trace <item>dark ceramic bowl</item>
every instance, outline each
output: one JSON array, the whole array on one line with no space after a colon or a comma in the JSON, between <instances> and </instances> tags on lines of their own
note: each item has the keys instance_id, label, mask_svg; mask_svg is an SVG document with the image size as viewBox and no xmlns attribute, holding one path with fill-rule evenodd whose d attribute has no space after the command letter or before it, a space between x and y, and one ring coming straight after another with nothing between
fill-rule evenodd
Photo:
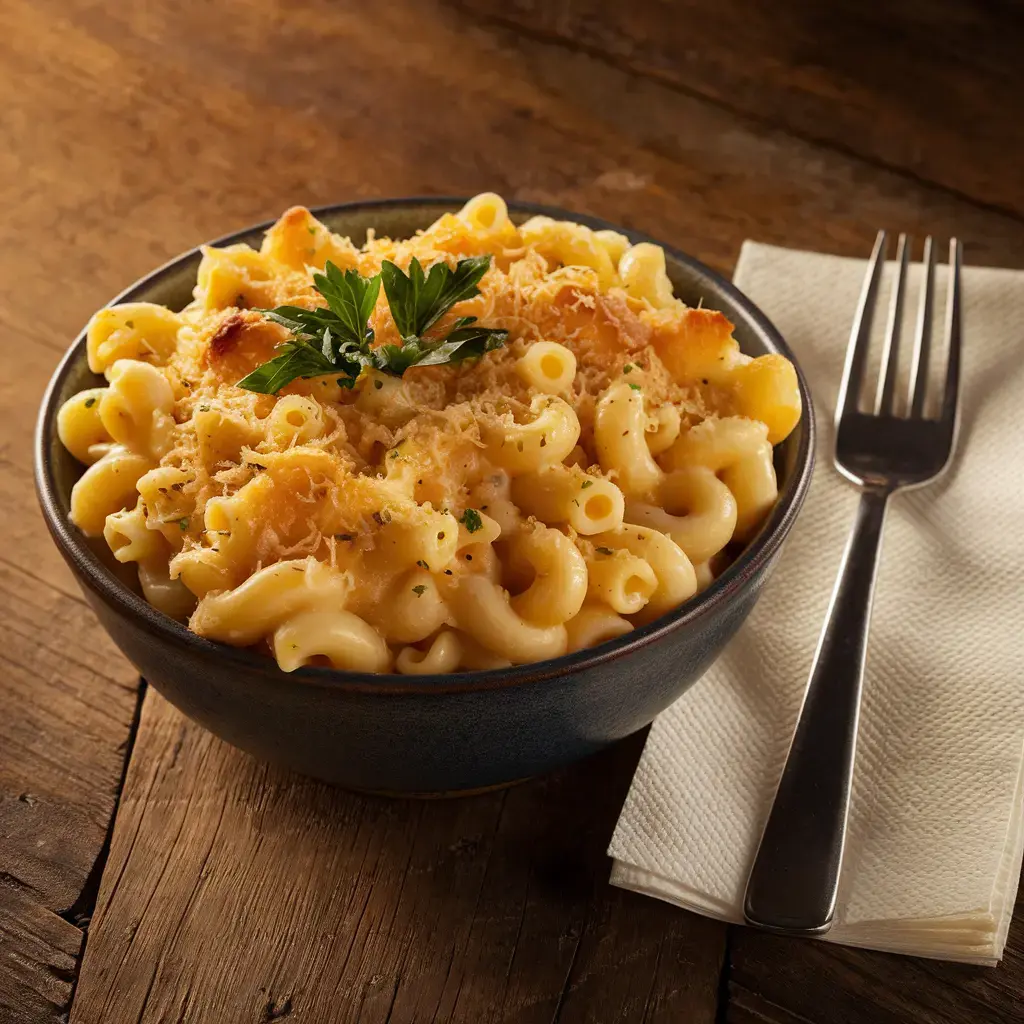
<instances>
[{"instance_id":1,"label":"dark ceramic bowl","mask_svg":"<svg viewBox=\"0 0 1024 1024\"><path fill-rule=\"evenodd\" d=\"M811 478L814 427L811 401L802 375L803 421L775 452L781 492L778 503L759 534L711 587L684 606L619 639L554 660L507 669L428 677L376 676L309 667L286 675L268 657L201 639L142 600L134 575L114 560L103 543L86 539L68 522L69 492L82 470L57 439L56 416L62 402L77 391L101 383L87 368L84 331L56 369L43 402L36 437L36 483L48 528L102 624L143 676L186 714L231 743L258 756L351 788L394 793L437 793L486 788L541 773L591 753L644 727L700 677L727 643L752 608L803 501ZM669 272L678 295L689 304L721 309L736 325L736 336L747 353L790 352L767 318L734 287L689 256L665 246ZM371 225L380 235L406 236L462 204L463 199L406 199L348 204L315 211L326 224L360 244ZM195 250L180 257L129 288L116 301L150 301L181 309L190 299L201 255ZM586 216L524 204L512 204L516 220L540 213L605 229L613 226ZM218 245L245 241L258 246L265 224L219 240ZM626 231L634 243L651 239Z\"/></svg>"}]
</instances>

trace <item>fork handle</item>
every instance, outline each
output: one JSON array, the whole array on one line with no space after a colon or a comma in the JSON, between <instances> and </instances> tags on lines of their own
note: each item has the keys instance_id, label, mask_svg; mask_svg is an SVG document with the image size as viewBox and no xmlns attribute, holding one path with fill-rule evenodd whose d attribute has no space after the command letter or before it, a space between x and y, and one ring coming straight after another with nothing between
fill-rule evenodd
<instances>
[{"instance_id":1,"label":"fork handle","mask_svg":"<svg viewBox=\"0 0 1024 1024\"><path fill-rule=\"evenodd\" d=\"M778 932L802 935L822 934L831 928L845 839L869 624L888 490L870 489L863 491L814 659L804 700L787 760L745 890L744 915L749 923Z\"/></svg>"}]
</instances>

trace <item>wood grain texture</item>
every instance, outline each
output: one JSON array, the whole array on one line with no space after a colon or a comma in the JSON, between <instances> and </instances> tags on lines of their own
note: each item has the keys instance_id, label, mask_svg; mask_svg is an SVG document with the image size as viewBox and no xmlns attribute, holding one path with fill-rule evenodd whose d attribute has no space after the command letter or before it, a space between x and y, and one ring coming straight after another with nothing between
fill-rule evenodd
<instances>
[{"instance_id":1,"label":"wood grain texture","mask_svg":"<svg viewBox=\"0 0 1024 1024\"><path fill-rule=\"evenodd\" d=\"M731 268L743 238L862 254L878 227L957 233L976 262L1022 263L1024 252L1018 222L839 153L823 149L560 46L539 43L430 3L381 4L370 17L361 4L314 0L282 6L271 0L114 5L95 0L11 0L0 14L0 87L12 100L1 114L16 152L31 153L33 173L18 184L14 216L0 227L0 241L11 249L54 231L63 242L37 250L31 267L15 267L15 309L34 310L47 280L59 275L66 290L63 303L83 319L115 289L179 250L252 221L275 216L287 202L323 203L367 196L493 190L512 196L562 204L643 229L694 252L722 269ZM112 275L111 246L121 255Z\"/></svg>"},{"instance_id":2,"label":"wood grain texture","mask_svg":"<svg viewBox=\"0 0 1024 1024\"><path fill-rule=\"evenodd\" d=\"M136 677L107 639L99 636L91 613L84 604L44 584L22 570L0 563L0 605L4 613L4 642L0 652L0 682L3 712L0 718L0 870L21 889L35 895L41 905L60 913L70 909L79 895L102 844L119 785L124 753L135 705Z\"/></svg>"},{"instance_id":3,"label":"wood grain texture","mask_svg":"<svg viewBox=\"0 0 1024 1024\"><path fill-rule=\"evenodd\" d=\"M0 902L0 1018L5 1024L34 1024L65 1019L82 939L82 931L40 905L31 891L23 889L10 880L0 879L0 884L5 890Z\"/></svg>"},{"instance_id":4,"label":"wood grain texture","mask_svg":"<svg viewBox=\"0 0 1024 1024\"><path fill-rule=\"evenodd\" d=\"M71 1019L74 1024L171 1021L258 1022L289 1017L310 1022L526 1022L625 1020L713 1022L725 930L721 926L609 887L603 852L641 745L635 740L556 776L480 797L434 802L398 801L348 794L258 763L200 730L154 693L147 698Z\"/></svg>"},{"instance_id":5,"label":"wood grain texture","mask_svg":"<svg viewBox=\"0 0 1024 1024\"><path fill-rule=\"evenodd\" d=\"M104 846L119 790L137 698L137 677L97 625L49 538L37 510L32 479L31 436L41 392L66 342L80 327L82 312L53 298L62 295L69 241L40 223L29 229L22 219L27 191L52 187L57 179L34 176L40 170L29 149L10 146L20 130L22 114L7 104L0 117L0 134L5 143L0 160L0 193L5 211L0 244L0 350L6 370L0 377L0 401L5 413L0 443L0 520L4 541L0 556L0 613L4 626L0 657L0 1021L37 1024L64 1019L72 992L78 955L98 884ZM0 57L3 96L12 95L12 68ZM54 261L50 277L38 273L48 257Z\"/></svg>"},{"instance_id":6,"label":"wood grain texture","mask_svg":"<svg viewBox=\"0 0 1024 1024\"><path fill-rule=\"evenodd\" d=\"M932 1024L1019 1024L1024 1017L1024 892L1018 898L1003 961L996 969L928 960L772 936L745 929L733 929L730 940L727 1024L804 1024L901 1024L920 1021Z\"/></svg>"},{"instance_id":7,"label":"wood grain texture","mask_svg":"<svg viewBox=\"0 0 1024 1024\"><path fill-rule=\"evenodd\" d=\"M450 5L406 0L369 7L350 0L177 0L131 5L92 0L9 0L0 9L0 194L6 215L0 219L0 343L21 372L0 376L0 399L10 411L0 441L0 503L7 542L0 557L0 607L14 635L0 658L0 867L1 999L35 991L32 1022L56 1020L70 992L75 941L66 922L103 840L130 726L135 680L77 597L33 510L28 449L33 411L49 369L91 312L134 279L177 252L300 203L311 205L382 195L470 193L484 189L588 212L649 232L729 272L744 238L863 256L877 227L963 237L972 262L1022 266L1020 126L1011 106L982 101L1011 94L1018 72L1014 14L997 30L985 8L912 5L891 38L865 40L878 26L871 6L837 5L838 29L790 0L766 12L731 4L629 4L629 15L597 2ZM154 695L148 697L73 1008L77 1024L392 1021L698 1022L720 1019L822 1024L1010 1020L1019 1003L1024 940L1017 925L1005 965L991 973L733 931L725 964L723 927L607 886L604 850L639 748L634 743L551 779L455 803L414 804L353 797L257 764L188 724ZM854 66L866 40L878 66ZM955 43L973 25L972 50Z\"/></svg>"},{"instance_id":8,"label":"wood grain texture","mask_svg":"<svg viewBox=\"0 0 1024 1024\"><path fill-rule=\"evenodd\" d=\"M820 4L789 0L760 5L731 0L711 5L703 0L646 0L614 5L598 0L478 0L457 5L463 10L603 58L634 73L857 158L1020 216L1024 214L1024 123L1005 114L1024 99L1024 68L1018 58L1024 39L1024 12L1012 4L956 0L912 0L898 4L869 4L848 0Z\"/></svg>"}]
</instances>

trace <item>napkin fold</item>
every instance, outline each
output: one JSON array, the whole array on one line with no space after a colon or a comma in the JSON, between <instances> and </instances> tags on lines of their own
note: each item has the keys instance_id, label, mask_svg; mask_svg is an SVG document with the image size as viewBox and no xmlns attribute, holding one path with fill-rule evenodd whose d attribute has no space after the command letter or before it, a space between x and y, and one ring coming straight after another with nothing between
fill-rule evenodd
<instances>
[{"instance_id":1,"label":"napkin fold","mask_svg":"<svg viewBox=\"0 0 1024 1024\"><path fill-rule=\"evenodd\" d=\"M1024 491L1024 272L970 267L963 275L964 320L962 422L956 462L941 482L891 499L872 620L847 843L834 925L825 940L944 959L994 965L1002 954L1019 878L1024 838ZM735 639L702 679L654 723L611 842L612 882L726 921L741 922L745 883L786 757L808 674L859 495L832 467L833 417L848 337L867 263L746 242L734 280L773 320L798 358L813 391L819 434L817 464L809 496L762 597ZM943 316L935 315L934 380L944 372ZM913 318L921 275L915 267L906 301L907 321ZM945 266L936 270L938 311L943 309ZM913 324L906 323L902 342L909 354ZM876 334L884 327L886 306L878 305Z\"/></svg>"}]
</instances>

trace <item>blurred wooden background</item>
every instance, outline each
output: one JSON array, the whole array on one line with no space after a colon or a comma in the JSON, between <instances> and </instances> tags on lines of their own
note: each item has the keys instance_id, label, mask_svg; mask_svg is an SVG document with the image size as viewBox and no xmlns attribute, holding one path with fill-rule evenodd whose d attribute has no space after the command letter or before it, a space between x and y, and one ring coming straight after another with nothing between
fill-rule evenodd
<instances>
[{"instance_id":1,"label":"blurred wooden background","mask_svg":"<svg viewBox=\"0 0 1024 1024\"><path fill-rule=\"evenodd\" d=\"M971 262L1024 267L1024 13L1011 4L913 0L901 4L578 1L362 4L340 0L219 0L110 4L100 0L0 1L0 333L4 426L0 438L0 611L0 1024L231 1024L437 1021L848 1024L1019 1022L1024 1018L1024 925L1018 915L1003 966L993 971L857 951L731 929L608 886L605 848L643 737L560 774L498 794L446 803L392 802L354 796L257 764L193 726L142 685L94 622L45 534L32 494L30 440L36 404L52 367L93 310L137 277L182 250L300 203L315 205L367 196L474 193L486 189L593 213L661 237L729 273L744 238L865 256L877 227L964 238Z\"/></svg>"}]
</instances>

